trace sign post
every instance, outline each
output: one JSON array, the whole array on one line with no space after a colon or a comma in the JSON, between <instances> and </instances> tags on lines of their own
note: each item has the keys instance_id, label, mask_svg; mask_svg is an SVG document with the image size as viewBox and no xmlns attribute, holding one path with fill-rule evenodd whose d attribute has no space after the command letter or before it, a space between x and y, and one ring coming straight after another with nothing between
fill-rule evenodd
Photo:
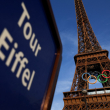
<instances>
[{"instance_id":1,"label":"sign post","mask_svg":"<svg viewBox=\"0 0 110 110\"><path fill-rule=\"evenodd\" d=\"M62 55L61 57L62 51L62 47L58 31L55 22L51 7L50 2L49 0L38 0L34 1L28 0L21 1L21 0L16 1L10 0L1 0L0 9L0 44L0 110L20 110L24 109L29 110L49 110L52 102L59 71Z\"/></svg>"}]
</instances>

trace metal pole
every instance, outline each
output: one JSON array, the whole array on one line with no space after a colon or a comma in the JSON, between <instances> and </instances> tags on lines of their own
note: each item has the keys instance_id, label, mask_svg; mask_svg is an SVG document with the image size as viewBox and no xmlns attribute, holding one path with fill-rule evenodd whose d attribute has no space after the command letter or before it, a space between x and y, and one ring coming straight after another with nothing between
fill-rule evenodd
<instances>
[{"instance_id":1,"label":"metal pole","mask_svg":"<svg viewBox=\"0 0 110 110\"><path fill-rule=\"evenodd\" d=\"M85 94L84 95L85 100L86 110L88 110L87 105Z\"/></svg>"}]
</instances>

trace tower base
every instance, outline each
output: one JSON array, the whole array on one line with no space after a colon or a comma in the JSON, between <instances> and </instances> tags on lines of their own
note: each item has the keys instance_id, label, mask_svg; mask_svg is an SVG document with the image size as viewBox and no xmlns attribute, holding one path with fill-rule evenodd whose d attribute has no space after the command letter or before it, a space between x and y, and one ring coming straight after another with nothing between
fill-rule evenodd
<instances>
[{"instance_id":1,"label":"tower base","mask_svg":"<svg viewBox=\"0 0 110 110\"><path fill-rule=\"evenodd\" d=\"M87 93L86 95L82 94L82 91L81 90L68 92L63 92L64 96L63 101L64 99L64 106L63 110L110 110L110 87L104 87L102 88L89 89L88 88ZM86 102L87 104L87 109L86 106Z\"/></svg>"}]
</instances>

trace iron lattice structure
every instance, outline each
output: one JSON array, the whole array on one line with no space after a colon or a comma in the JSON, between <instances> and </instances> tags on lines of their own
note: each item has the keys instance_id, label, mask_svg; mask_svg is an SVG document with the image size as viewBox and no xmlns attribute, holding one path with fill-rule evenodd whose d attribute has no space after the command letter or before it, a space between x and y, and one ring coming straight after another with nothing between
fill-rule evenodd
<instances>
[{"instance_id":1,"label":"iron lattice structure","mask_svg":"<svg viewBox=\"0 0 110 110\"><path fill-rule=\"evenodd\" d=\"M64 106L63 110L86 110L85 104L84 101L87 101L87 104L88 110L110 110L110 92L109 93L106 91L110 91L110 82L110 78L108 78L108 81L104 83L102 83L103 87L104 88L96 89L89 89L89 85L88 82L83 80L82 78L82 74L85 73L89 73L97 77L103 70L110 70L110 61L108 57L108 52L107 50L103 50L100 45L93 31L86 13L82 0L73 0L75 1L76 19L77 23L78 41L78 54L74 56L76 67L74 76L70 92L64 92L64 99L63 97L64 102ZM85 97L86 97L86 100L83 100L84 96L85 95L80 96L81 92L83 89L87 89L88 92ZM109 72L104 72L105 75L109 76L110 74ZM103 81L106 79L100 76L100 80ZM89 94L91 91L96 93L93 96L93 94L91 95ZM98 91L103 91L103 93L102 94L98 94ZM88 75L86 75L88 74L84 75L84 78L87 79Z\"/></svg>"}]
</instances>

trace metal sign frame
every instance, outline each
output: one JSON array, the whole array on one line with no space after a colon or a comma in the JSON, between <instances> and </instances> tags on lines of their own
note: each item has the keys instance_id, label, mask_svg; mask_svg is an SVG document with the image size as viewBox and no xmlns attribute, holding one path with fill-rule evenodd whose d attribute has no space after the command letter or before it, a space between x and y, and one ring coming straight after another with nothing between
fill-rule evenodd
<instances>
[{"instance_id":1,"label":"metal sign frame","mask_svg":"<svg viewBox=\"0 0 110 110\"><path fill-rule=\"evenodd\" d=\"M62 58L62 46L61 41L59 35L59 34L55 21L51 6L50 1L51 0L41 0L45 11L48 22L53 36L55 43L57 47L57 53L55 53L56 55L56 57L53 69L50 80L47 91L45 93L45 97L44 95L43 101L41 106L41 110L50 110L52 102L55 89L58 77L60 67Z\"/></svg>"}]
</instances>

